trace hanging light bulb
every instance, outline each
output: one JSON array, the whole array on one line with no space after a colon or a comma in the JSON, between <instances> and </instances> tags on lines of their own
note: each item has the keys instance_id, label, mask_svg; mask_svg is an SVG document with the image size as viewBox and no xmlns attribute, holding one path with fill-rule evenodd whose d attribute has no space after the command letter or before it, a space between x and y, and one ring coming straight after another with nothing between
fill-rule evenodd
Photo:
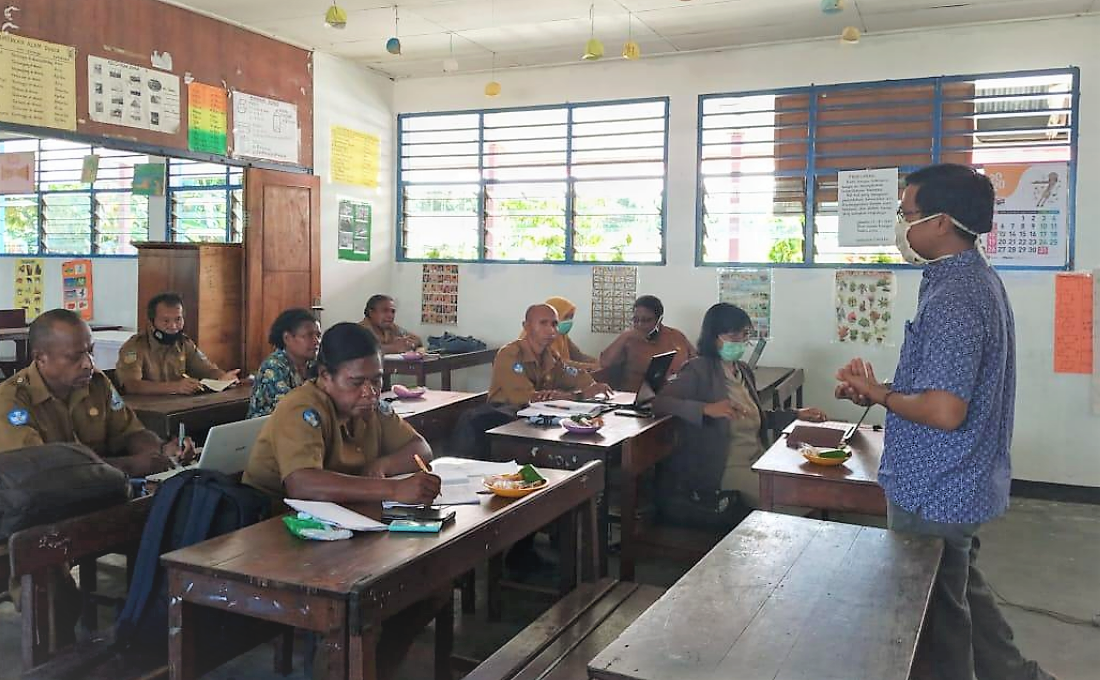
<instances>
[{"instance_id":1,"label":"hanging light bulb","mask_svg":"<svg viewBox=\"0 0 1100 680\"><path fill-rule=\"evenodd\" d=\"M844 9L844 0L820 0L820 6L821 12L827 15L841 13Z\"/></svg>"},{"instance_id":2,"label":"hanging light bulb","mask_svg":"<svg viewBox=\"0 0 1100 680\"><path fill-rule=\"evenodd\" d=\"M594 2L590 7L590 37L586 44L585 51L581 58L584 60L596 60L602 57L604 53L604 47L601 41L594 36Z\"/></svg>"},{"instance_id":3,"label":"hanging light bulb","mask_svg":"<svg viewBox=\"0 0 1100 680\"><path fill-rule=\"evenodd\" d=\"M454 55L453 41L454 35L452 32L449 37L450 37L449 55L443 62L443 71L446 73L456 72L458 70L459 66L458 62Z\"/></svg>"},{"instance_id":4,"label":"hanging light bulb","mask_svg":"<svg viewBox=\"0 0 1100 680\"><path fill-rule=\"evenodd\" d=\"M492 62L491 81L486 84L484 88L484 93L486 97L495 97L500 95L502 88L500 83L495 80L496 53L492 52Z\"/></svg>"},{"instance_id":5,"label":"hanging light bulb","mask_svg":"<svg viewBox=\"0 0 1100 680\"><path fill-rule=\"evenodd\" d=\"M628 60L637 60L641 55L641 49L639 44L633 40L632 31L632 14L628 14L628 40L624 43L622 51L622 57Z\"/></svg>"},{"instance_id":6,"label":"hanging light bulb","mask_svg":"<svg viewBox=\"0 0 1100 680\"><path fill-rule=\"evenodd\" d=\"M860 41L861 33L857 27L851 26L847 26L842 30L841 39L842 43L847 44L856 44Z\"/></svg>"},{"instance_id":7,"label":"hanging light bulb","mask_svg":"<svg viewBox=\"0 0 1100 680\"><path fill-rule=\"evenodd\" d=\"M399 33L398 26L399 19L398 14L398 9L397 5L394 5L394 23L395 25L394 36L388 39L385 46L386 51L394 55L401 55L402 51L401 44L398 34Z\"/></svg>"},{"instance_id":8,"label":"hanging light bulb","mask_svg":"<svg viewBox=\"0 0 1100 680\"><path fill-rule=\"evenodd\" d=\"M333 2L332 6L326 11L324 21L326 26L335 29L342 29L346 28L347 20L347 15L346 11Z\"/></svg>"}]
</instances>

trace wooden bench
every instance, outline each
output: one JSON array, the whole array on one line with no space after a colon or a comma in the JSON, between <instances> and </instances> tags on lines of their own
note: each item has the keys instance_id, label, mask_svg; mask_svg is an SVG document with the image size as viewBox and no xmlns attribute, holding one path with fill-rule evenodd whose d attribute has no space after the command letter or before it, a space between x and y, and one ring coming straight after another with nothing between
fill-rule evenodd
<instances>
[{"instance_id":1,"label":"wooden bench","mask_svg":"<svg viewBox=\"0 0 1100 680\"><path fill-rule=\"evenodd\" d=\"M587 664L608 645L612 643L637 617L661 597L665 588L609 579L603 579L594 583L584 583L548 610L516 636L465 676L465 680L587 680Z\"/></svg>"}]
</instances>

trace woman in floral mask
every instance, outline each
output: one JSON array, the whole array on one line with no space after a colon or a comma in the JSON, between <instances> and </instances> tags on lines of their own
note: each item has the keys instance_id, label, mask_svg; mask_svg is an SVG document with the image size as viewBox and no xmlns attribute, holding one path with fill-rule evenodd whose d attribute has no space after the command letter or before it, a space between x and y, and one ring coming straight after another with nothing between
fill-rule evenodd
<instances>
[{"instance_id":1,"label":"woman in floral mask","mask_svg":"<svg viewBox=\"0 0 1100 680\"><path fill-rule=\"evenodd\" d=\"M717 303L706 312L697 346L700 355L685 364L674 379L661 390L654 403L655 414L677 416L680 427L677 450L665 465L668 473L659 475L665 488L660 490L658 500L671 516L697 523L728 523L737 521L747 510L758 506L758 479L751 466L765 451L769 430L781 429L796 419L819 422L827 418L819 408L805 408L794 411L766 411L760 402L752 369L741 359L746 355L753 327L750 318L742 309L728 303Z\"/></svg>"}]
</instances>

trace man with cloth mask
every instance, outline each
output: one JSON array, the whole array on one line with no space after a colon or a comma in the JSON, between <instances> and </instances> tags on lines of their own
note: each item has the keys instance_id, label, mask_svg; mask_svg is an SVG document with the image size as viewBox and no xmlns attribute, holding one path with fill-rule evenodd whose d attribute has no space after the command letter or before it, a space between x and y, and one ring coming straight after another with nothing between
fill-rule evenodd
<instances>
[{"instance_id":1,"label":"man with cloth mask","mask_svg":"<svg viewBox=\"0 0 1100 680\"><path fill-rule=\"evenodd\" d=\"M1010 455L1016 378L1014 317L1004 285L986 259L978 237L992 231L995 193L989 178L966 166L946 164L927 167L908 175L898 216L897 245L907 263L925 266L914 319L908 322L893 383L889 387L878 380L870 363L856 358L837 372L836 396L862 405L881 404L887 409L884 450L878 477L888 502L887 524L891 530L942 537L945 545L930 608L930 654L937 678L952 680L1046 680L1053 677L1035 663L1023 658L976 562L980 545L978 534L981 525L1004 513L1008 506L1011 475Z\"/></svg>"}]
</instances>

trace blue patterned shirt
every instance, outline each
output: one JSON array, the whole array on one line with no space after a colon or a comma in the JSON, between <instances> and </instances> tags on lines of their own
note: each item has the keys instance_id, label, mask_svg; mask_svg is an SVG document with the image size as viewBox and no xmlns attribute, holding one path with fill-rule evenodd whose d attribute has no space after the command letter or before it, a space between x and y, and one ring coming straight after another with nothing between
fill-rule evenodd
<instances>
[{"instance_id":1,"label":"blue patterned shirt","mask_svg":"<svg viewBox=\"0 0 1100 680\"><path fill-rule=\"evenodd\" d=\"M267 415L273 412L279 400L288 392L304 383L304 378L298 375L290 358L284 350L275 350L262 363L256 375L252 390L247 418L252 418Z\"/></svg>"},{"instance_id":2,"label":"blue patterned shirt","mask_svg":"<svg viewBox=\"0 0 1100 680\"><path fill-rule=\"evenodd\" d=\"M879 482L891 502L930 521L949 523L981 523L994 518L1007 510L1011 477L1010 451L1014 414L1015 382L1015 338L1013 313L1002 281L976 250L969 250L926 267L923 275L915 318L907 324L893 387L900 394L914 394L932 390L947 391L968 402L967 418L959 428L950 432L904 420L891 412L887 417L883 458L879 472Z\"/></svg>"}]
</instances>

